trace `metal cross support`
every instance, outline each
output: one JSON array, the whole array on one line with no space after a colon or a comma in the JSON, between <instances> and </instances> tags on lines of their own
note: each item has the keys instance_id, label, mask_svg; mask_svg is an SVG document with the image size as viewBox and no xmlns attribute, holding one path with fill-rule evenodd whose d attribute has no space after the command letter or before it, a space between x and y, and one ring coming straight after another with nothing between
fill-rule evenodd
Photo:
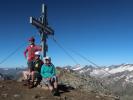
<instances>
[{"instance_id":1,"label":"metal cross support","mask_svg":"<svg viewBox=\"0 0 133 100\"><path fill-rule=\"evenodd\" d=\"M37 18L30 17L30 23L38 29L41 39L42 43L42 49L43 57L46 57L46 52L48 51L48 47L46 42L47 42L48 35L54 35L54 31L51 27L50 28L48 24L47 13L47 6L44 4L42 4L42 13L40 17L41 18L35 19Z\"/></svg>"}]
</instances>

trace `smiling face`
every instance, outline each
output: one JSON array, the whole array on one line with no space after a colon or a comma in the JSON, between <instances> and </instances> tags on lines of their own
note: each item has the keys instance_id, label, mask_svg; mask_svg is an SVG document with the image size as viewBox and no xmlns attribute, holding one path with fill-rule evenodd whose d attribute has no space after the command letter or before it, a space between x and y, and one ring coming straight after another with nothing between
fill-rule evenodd
<instances>
[{"instance_id":1,"label":"smiling face","mask_svg":"<svg viewBox=\"0 0 133 100\"><path fill-rule=\"evenodd\" d=\"M47 65L51 64L51 61L49 59L45 59L45 64Z\"/></svg>"},{"instance_id":2,"label":"smiling face","mask_svg":"<svg viewBox=\"0 0 133 100\"><path fill-rule=\"evenodd\" d=\"M34 42L33 41L29 41L29 45L34 45Z\"/></svg>"},{"instance_id":3,"label":"smiling face","mask_svg":"<svg viewBox=\"0 0 133 100\"><path fill-rule=\"evenodd\" d=\"M40 56L39 55L35 55L35 60L38 60Z\"/></svg>"}]
</instances>

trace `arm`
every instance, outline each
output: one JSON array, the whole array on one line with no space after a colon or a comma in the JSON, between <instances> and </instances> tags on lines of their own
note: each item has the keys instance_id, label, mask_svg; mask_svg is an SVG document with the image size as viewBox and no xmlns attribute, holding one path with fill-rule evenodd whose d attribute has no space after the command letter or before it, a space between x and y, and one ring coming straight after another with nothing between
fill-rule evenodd
<instances>
[{"instance_id":1,"label":"arm","mask_svg":"<svg viewBox=\"0 0 133 100\"><path fill-rule=\"evenodd\" d=\"M44 63L41 59L41 67Z\"/></svg>"},{"instance_id":2,"label":"arm","mask_svg":"<svg viewBox=\"0 0 133 100\"><path fill-rule=\"evenodd\" d=\"M50 78L55 75L54 72L55 74L55 70L54 70L52 65L49 69L49 67L45 67L45 65L43 65L41 69L41 76L44 78ZM51 72L52 70L52 74ZM51 67L52 67L52 68L51 69Z\"/></svg>"},{"instance_id":3,"label":"arm","mask_svg":"<svg viewBox=\"0 0 133 100\"><path fill-rule=\"evenodd\" d=\"M27 57L26 53L27 55L28 49L27 47L26 50L24 51L24 55L25 59Z\"/></svg>"},{"instance_id":4,"label":"arm","mask_svg":"<svg viewBox=\"0 0 133 100\"><path fill-rule=\"evenodd\" d=\"M44 72L44 66L42 66L41 69L41 76L44 77L45 77Z\"/></svg>"},{"instance_id":5,"label":"arm","mask_svg":"<svg viewBox=\"0 0 133 100\"><path fill-rule=\"evenodd\" d=\"M53 69L52 70L52 76L55 76L56 74L56 70L54 65L52 65Z\"/></svg>"},{"instance_id":6,"label":"arm","mask_svg":"<svg viewBox=\"0 0 133 100\"><path fill-rule=\"evenodd\" d=\"M36 51L41 51L42 49L42 47L40 46L36 46Z\"/></svg>"},{"instance_id":7,"label":"arm","mask_svg":"<svg viewBox=\"0 0 133 100\"><path fill-rule=\"evenodd\" d=\"M43 78L47 78L51 77L50 73L46 72L48 70L44 67L46 66L44 64L41 69L41 75Z\"/></svg>"},{"instance_id":8,"label":"arm","mask_svg":"<svg viewBox=\"0 0 133 100\"><path fill-rule=\"evenodd\" d=\"M46 79L50 80L52 79L52 77L56 75L56 70L54 65L53 64L51 65L52 69L52 73L50 73L48 78Z\"/></svg>"}]
</instances>

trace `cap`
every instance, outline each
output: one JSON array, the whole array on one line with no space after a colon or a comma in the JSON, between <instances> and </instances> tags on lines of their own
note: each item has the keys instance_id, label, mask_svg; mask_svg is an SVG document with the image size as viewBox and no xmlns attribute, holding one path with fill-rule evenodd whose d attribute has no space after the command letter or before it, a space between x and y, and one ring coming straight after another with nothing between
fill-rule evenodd
<instances>
[{"instance_id":1,"label":"cap","mask_svg":"<svg viewBox=\"0 0 133 100\"><path fill-rule=\"evenodd\" d=\"M32 37L28 40L31 42L35 42L35 38L33 37Z\"/></svg>"},{"instance_id":2,"label":"cap","mask_svg":"<svg viewBox=\"0 0 133 100\"><path fill-rule=\"evenodd\" d=\"M41 54L41 52L40 51L36 51L35 54L36 55L40 56Z\"/></svg>"},{"instance_id":3,"label":"cap","mask_svg":"<svg viewBox=\"0 0 133 100\"><path fill-rule=\"evenodd\" d=\"M51 58L47 56L43 58L45 59L43 60L50 60L51 62Z\"/></svg>"}]
</instances>

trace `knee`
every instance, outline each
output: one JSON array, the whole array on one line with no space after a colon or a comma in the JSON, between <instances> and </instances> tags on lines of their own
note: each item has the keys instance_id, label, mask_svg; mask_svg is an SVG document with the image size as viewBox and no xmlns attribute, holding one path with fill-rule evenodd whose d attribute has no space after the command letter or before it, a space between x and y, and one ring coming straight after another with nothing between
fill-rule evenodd
<instances>
[{"instance_id":1,"label":"knee","mask_svg":"<svg viewBox=\"0 0 133 100\"><path fill-rule=\"evenodd\" d=\"M32 77L35 73L33 70L31 73Z\"/></svg>"},{"instance_id":2,"label":"knee","mask_svg":"<svg viewBox=\"0 0 133 100\"><path fill-rule=\"evenodd\" d=\"M50 84L49 88L52 92L53 88Z\"/></svg>"}]
</instances>

